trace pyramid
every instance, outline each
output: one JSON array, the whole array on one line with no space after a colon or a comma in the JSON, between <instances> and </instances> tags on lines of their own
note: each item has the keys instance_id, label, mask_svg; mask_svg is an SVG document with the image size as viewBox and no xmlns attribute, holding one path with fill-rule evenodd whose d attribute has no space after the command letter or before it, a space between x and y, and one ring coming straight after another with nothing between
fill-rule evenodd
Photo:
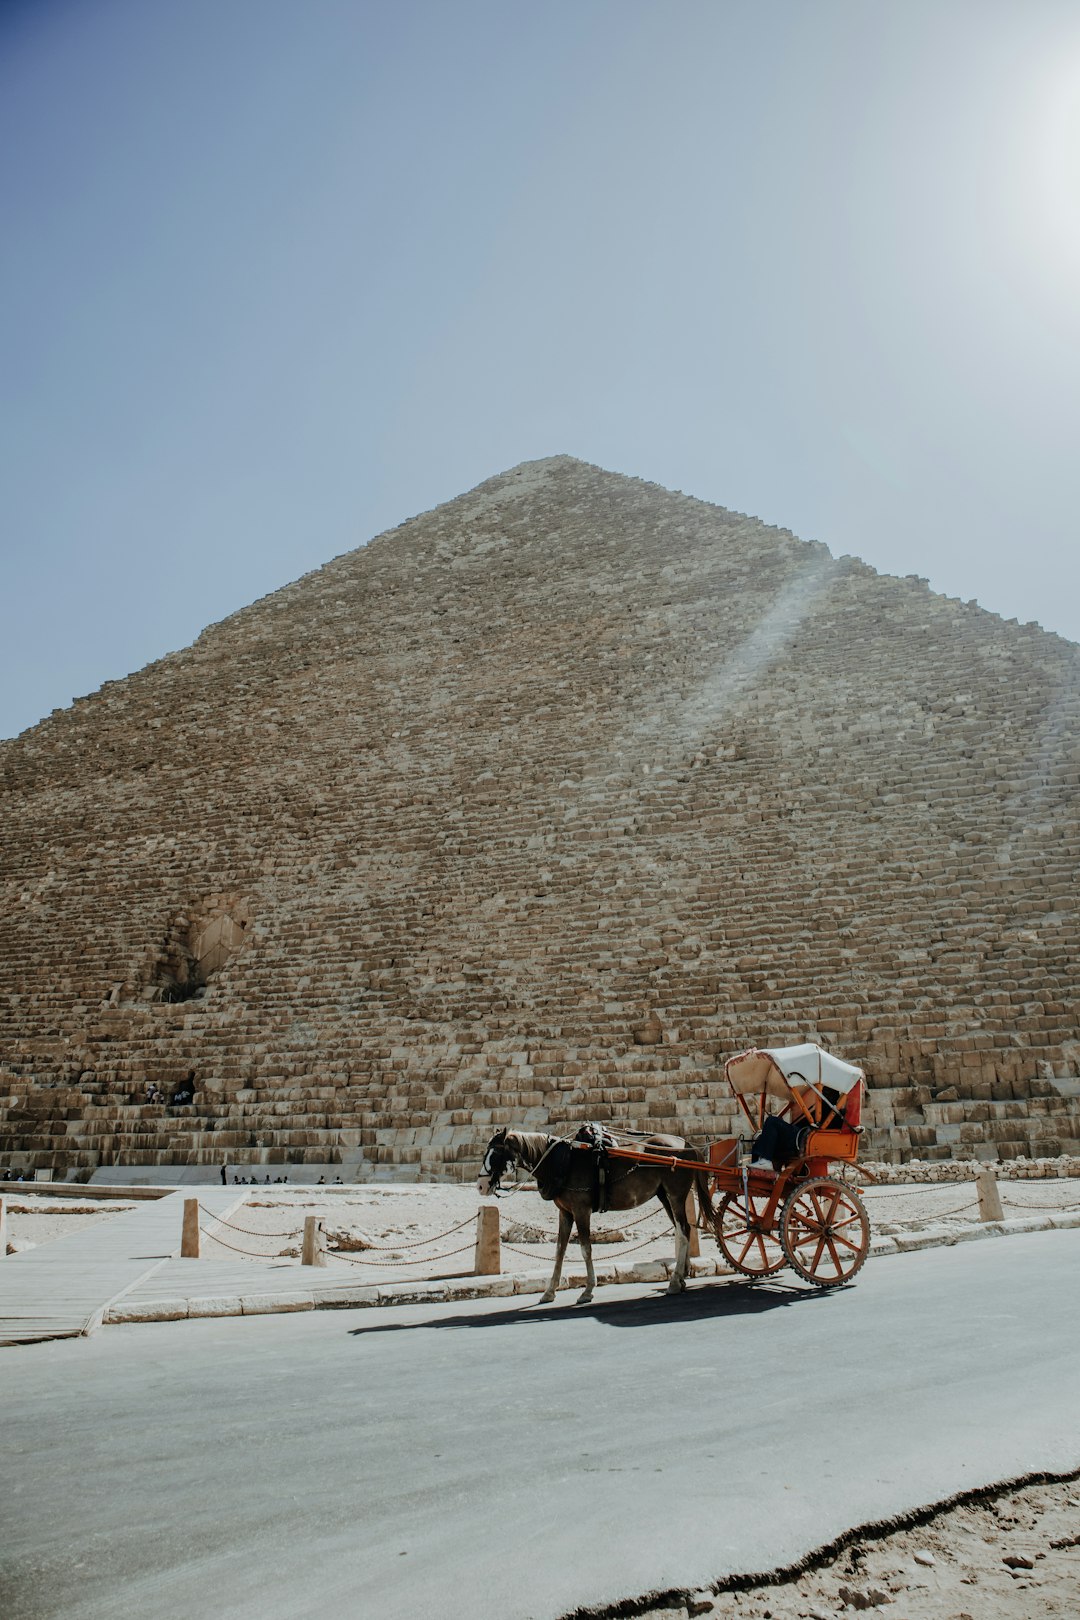
<instances>
[{"instance_id":1,"label":"pyramid","mask_svg":"<svg viewBox=\"0 0 1080 1620\"><path fill-rule=\"evenodd\" d=\"M708 1140L733 1128L721 1061L744 1046L813 1040L867 1067L869 1154L884 1158L1049 1156L1076 1149L1080 648L1033 625L1019 625L741 515L564 456L525 464L339 558L205 631L191 647L103 688L0 747L4 829L0 905L0 1161L80 1175L102 1166L337 1164L360 1176L472 1176L483 1140L499 1122L557 1131L589 1118ZM147 1102L147 1087L194 1095L189 1106Z\"/></svg>"}]
</instances>

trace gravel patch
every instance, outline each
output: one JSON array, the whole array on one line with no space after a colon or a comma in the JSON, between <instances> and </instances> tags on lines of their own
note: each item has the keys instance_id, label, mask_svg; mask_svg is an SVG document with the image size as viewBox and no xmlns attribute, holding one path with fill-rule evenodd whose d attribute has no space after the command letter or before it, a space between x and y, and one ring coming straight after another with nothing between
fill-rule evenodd
<instances>
[{"instance_id":1,"label":"gravel patch","mask_svg":"<svg viewBox=\"0 0 1080 1620\"><path fill-rule=\"evenodd\" d=\"M644 1620L673 1620L673 1614L705 1615L721 1620L845 1620L862 1610L896 1620L1045 1620L1076 1620L1080 1587L1080 1484L1075 1480L1007 1489L927 1516L923 1522L885 1534L856 1537L838 1553L823 1557L795 1579L752 1583L737 1591L701 1591L672 1606L642 1610Z\"/></svg>"}]
</instances>

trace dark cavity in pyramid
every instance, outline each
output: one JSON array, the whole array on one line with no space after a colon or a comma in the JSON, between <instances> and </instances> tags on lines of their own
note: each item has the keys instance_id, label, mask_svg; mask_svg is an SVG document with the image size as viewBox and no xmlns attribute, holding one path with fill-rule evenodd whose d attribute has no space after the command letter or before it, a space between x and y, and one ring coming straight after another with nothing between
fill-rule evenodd
<instances>
[{"instance_id":1,"label":"dark cavity in pyramid","mask_svg":"<svg viewBox=\"0 0 1080 1620\"><path fill-rule=\"evenodd\" d=\"M358 1175L472 1175L489 1128L504 1122L557 1131L587 1118L684 1133L700 1143L733 1127L721 1059L746 1045L813 1040L866 1065L871 1086L867 1153L888 1158L1053 1155L1077 1148L1077 899L1080 649L1032 625L1020 626L723 509L562 457L524 465L350 553L206 631L192 647L83 699L2 747L3 867L0 894L0 1162L83 1173L98 1165L338 1163ZM169 1096L191 1076L196 1104L172 1111L144 1102L147 1080Z\"/></svg>"}]
</instances>

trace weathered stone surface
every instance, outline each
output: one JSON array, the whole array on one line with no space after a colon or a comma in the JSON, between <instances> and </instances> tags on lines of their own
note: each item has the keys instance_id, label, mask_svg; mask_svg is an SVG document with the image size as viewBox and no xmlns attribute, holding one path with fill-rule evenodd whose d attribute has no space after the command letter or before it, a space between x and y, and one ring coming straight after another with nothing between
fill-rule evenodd
<instances>
[{"instance_id":1,"label":"weathered stone surface","mask_svg":"<svg viewBox=\"0 0 1080 1620\"><path fill-rule=\"evenodd\" d=\"M1077 1035L1080 655L1073 644L874 570L743 516L563 458L518 467L209 628L192 647L100 690L0 748L4 827L0 901L0 1160L64 1171L105 1165L341 1163L344 1175L474 1175L478 1143L500 1122L555 1129L590 1118L708 1138L732 1133L718 1059L749 1044L814 1039L865 1062L872 1086L866 1147L871 1157L1033 1159L1077 1152L1080 1129ZM146 1103L148 1082L169 1098L191 1087L193 1105Z\"/></svg>"},{"instance_id":2,"label":"weathered stone surface","mask_svg":"<svg viewBox=\"0 0 1080 1620\"><path fill-rule=\"evenodd\" d=\"M211 1317L243 1314L243 1299L238 1296L210 1296L201 1298L191 1298L188 1302L188 1316L192 1318L197 1317Z\"/></svg>"},{"instance_id":3,"label":"weathered stone surface","mask_svg":"<svg viewBox=\"0 0 1080 1620\"><path fill-rule=\"evenodd\" d=\"M242 1315L265 1314L312 1310L314 1306L313 1294L309 1291L297 1291L260 1294L254 1293L241 1296Z\"/></svg>"}]
</instances>

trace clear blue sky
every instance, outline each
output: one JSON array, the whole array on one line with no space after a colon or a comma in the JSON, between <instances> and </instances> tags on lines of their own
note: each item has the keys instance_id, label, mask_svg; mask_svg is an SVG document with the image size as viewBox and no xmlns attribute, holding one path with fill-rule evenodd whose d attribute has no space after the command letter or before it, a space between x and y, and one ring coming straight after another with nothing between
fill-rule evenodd
<instances>
[{"instance_id":1,"label":"clear blue sky","mask_svg":"<svg viewBox=\"0 0 1080 1620\"><path fill-rule=\"evenodd\" d=\"M935 588L1080 639L1080 6L1068 0L378 0L3 0L0 4L0 533L3 603L1 736L193 639L203 627L391 525L523 460L564 451L776 522L892 573L927 575Z\"/></svg>"}]
</instances>

